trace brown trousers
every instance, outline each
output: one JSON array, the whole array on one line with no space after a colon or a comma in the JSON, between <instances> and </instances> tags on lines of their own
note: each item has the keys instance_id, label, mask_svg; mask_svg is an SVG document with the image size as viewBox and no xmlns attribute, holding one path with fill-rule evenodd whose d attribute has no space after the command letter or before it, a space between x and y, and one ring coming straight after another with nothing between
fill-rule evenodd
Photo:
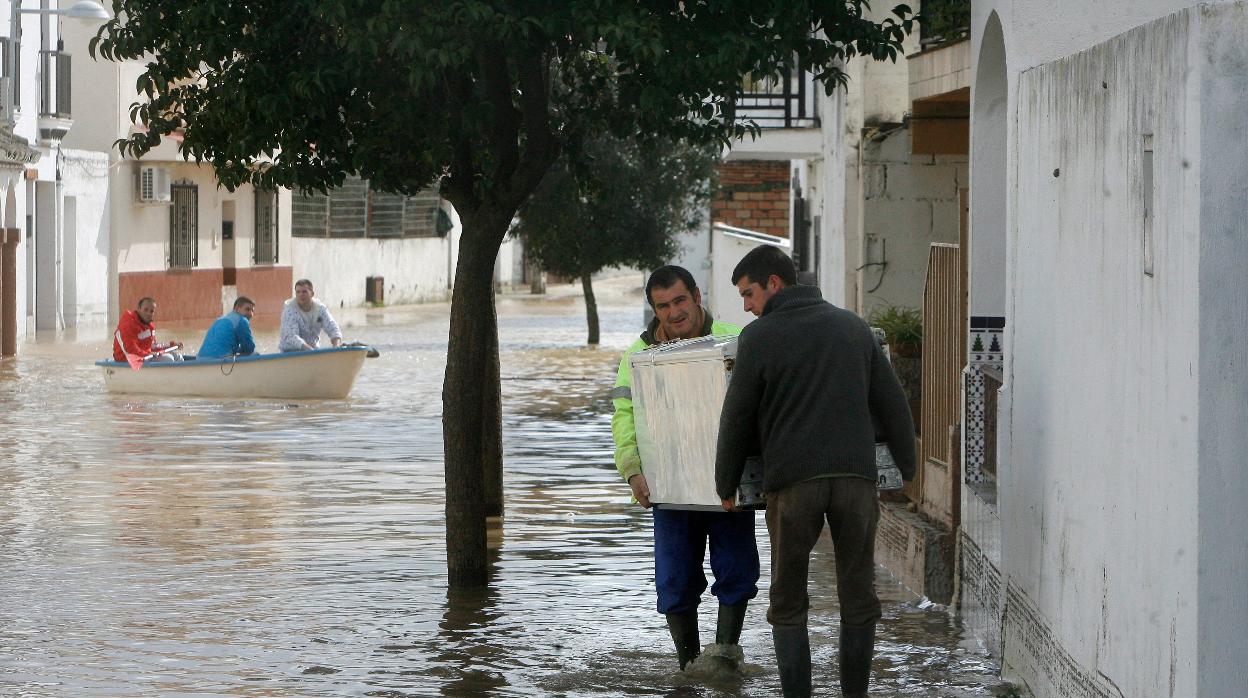
<instances>
[{"instance_id":1,"label":"brown trousers","mask_svg":"<svg viewBox=\"0 0 1248 698\"><path fill-rule=\"evenodd\" d=\"M853 627L873 626L882 614L874 586L874 545L879 513L878 497L875 482L854 476L808 480L779 491L767 493L766 521L771 542L771 572L770 605L766 618L774 626L806 626L809 607L808 580L810 555L821 533L825 519L829 527L834 548L838 598L843 625Z\"/></svg>"}]
</instances>

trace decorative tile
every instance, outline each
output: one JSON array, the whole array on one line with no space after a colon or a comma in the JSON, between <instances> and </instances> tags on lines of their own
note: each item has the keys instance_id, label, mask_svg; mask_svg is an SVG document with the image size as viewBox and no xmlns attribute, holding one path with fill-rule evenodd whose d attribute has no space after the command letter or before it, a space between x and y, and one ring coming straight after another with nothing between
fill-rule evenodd
<instances>
[{"instance_id":1,"label":"decorative tile","mask_svg":"<svg viewBox=\"0 0 1248 698\"><path fill-rule=\"evenodd\" d=\"M1005 318L998 316L975 316L970 319L968 342L968 364L963 376L966 414L963 436L965 482L970 483L981 483L985 481L983 466L985 462L985 379L982 372L986 367L1003 371Z\"/></svg>"}]
</instances>

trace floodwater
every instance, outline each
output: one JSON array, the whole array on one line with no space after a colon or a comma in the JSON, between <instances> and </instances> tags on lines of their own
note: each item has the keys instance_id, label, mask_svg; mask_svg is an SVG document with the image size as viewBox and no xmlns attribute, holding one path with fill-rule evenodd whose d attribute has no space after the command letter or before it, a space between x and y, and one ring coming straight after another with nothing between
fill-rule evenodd
<instances>
[{"instance_id":1,"label":"floodwater","mask_svg":"<svg viewBox=\"0 0 1248 698\"><path fill-rule=\"evenodd\" d=\"M449 594L445 584L440 395L448 324L446 306L342 312L348 336L374 342L383 355L366 363L349 401L236 401L107 395L92 360L107 353L107 328L89 337L26 344L19 358L0 362L0 695L231 696L770 696L780 694L765 612L767 545L761 515L758 524L764 564L763 592L749 612L742 642L749 667L741 679L692 678L678 672L662 617L655 614L649 514L632 505L611 464L608 393L620 351L636 336L641 320L639 291L617 281L604 285L603 348L585 349L582 304L565 289L562 297L505 296L499 303L505 421L506 513L488 590ZM872 685L875 696L982 696L1001 691L991 664L948 614L923 604L881 570L878 583L885 606ZM836 696L836 610L830 549L821 543L812 570L812 636L816 687ZM203 329L162 327L162 336L197 345ZM702 638L713 637L714 599L706 596ZM262 350L276 347L272 332L258 335Z\"/></svg>"}]
</instances>

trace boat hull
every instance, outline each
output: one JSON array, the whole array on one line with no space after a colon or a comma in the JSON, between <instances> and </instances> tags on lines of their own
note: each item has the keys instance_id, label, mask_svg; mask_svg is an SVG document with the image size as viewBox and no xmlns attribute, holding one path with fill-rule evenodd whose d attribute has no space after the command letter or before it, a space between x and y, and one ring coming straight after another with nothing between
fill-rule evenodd
<instances>
[{"instance_id":1,"label":"boat hull","mask_svg":"<svg viewBox=\"0 0 1248 698\"><path fill-rule=\"evenodd\" d=\"M342 399L348 396L368 351L367 347L354 346L275 354L266 354L214 359L198 359L182 362L149 362L136 372L125 362L101 361L96 363L103 371L108 392L177 396L301 399Z\"/></svg>"}]
</instances>

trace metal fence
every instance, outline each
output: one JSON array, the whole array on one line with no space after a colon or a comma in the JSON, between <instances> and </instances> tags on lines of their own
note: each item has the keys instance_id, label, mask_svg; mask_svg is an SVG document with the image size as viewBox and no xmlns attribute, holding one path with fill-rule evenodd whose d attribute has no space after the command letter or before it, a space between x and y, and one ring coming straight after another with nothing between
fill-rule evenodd
<instances>
[{"instance_id":1,"label":"metal fence","mask_svg":"<svg viewBox=\"0 0 1248 698\"><path fill-rule=\"evenodd\" d=\"M948 525L956 525L960 481L960 434L961 376L965 361L965 327L960 250L958 245L935 243L930 246L923 306L922 396L921 415L922 448L919 487L921 510Z\"/></svg>"},{"instance_id":2,"label":"metal fence","mask_svg":"<svg viewBox=\"0 0 1248 698\"><path fill-rule=\"evenodd\" d=\"M817 92L812 74L800 66L796 69L786 70L779 75L747 78L742 91L735 100L735 111L739 118L752 120L762 128L812 128L820 126L817 105Z\"/></svg>"}]
</instances>

